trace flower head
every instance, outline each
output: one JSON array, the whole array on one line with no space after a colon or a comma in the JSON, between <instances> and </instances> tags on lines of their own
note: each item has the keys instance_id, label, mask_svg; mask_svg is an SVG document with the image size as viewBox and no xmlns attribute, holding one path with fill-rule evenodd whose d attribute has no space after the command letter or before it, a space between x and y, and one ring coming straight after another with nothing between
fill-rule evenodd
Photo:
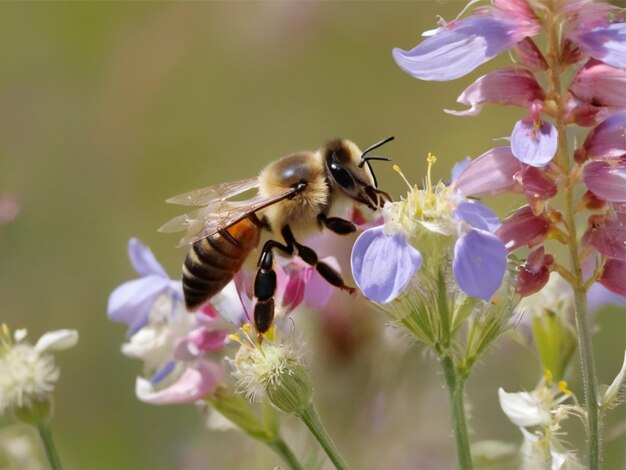
<instances>
[{"instance_id":1,"label":"flower head","mask_svg":"<svg viewBox=\"0 0 626 470\"><path fill-rule=\"evenodd\" d=\"M442 260L449 256L453 258L452 269L459 288L467 294L488 301L500 286L506 269L506 251L503 244L492 232L499 227L499 221L493 212L478 202L464 199L455 192L454 186L447 186L442 183L434 185L428 182L422 191L412 186L405 200L385 205L383 212L385 222L383 226L367 230L361 234L355 243L352 254L352 270L357 284L370 299L382 304L390 302L399 296L424 263L428 268L437 270ZM437 160L430 155L429 166Z\"/></svg>"},{"instance_id":2,"label":"flower head","mask_svg":"<svg viewBox=\"0 0 626 470\"><path fill-rule=\"evenodd\" d=\"M58 330L46 333L33 346L26 341L27 330L16 330L12 339L8 327L3 324L0 331L0 414L8 409L27 408L34 402L49 401L60 373L50 352L66 349L74 346L78 340L78 333L74 330Z\"/></svg>"},{"instance_id":3,"label":"flower head","mask_svg":"<svg viewBox=\"0 0 626 470\"><path fill-rule=\"evenodd\" d=\"M301 410L310 403L313 391L312 383L299 352L287 342L281 343L266 340L261 344L251 338L245 327L240 338L241 347L234 360L230 361L233 376L239 389L249 400L254 401L266 398L277 408L288 413L295 413Z\"/></svg>"}]
</instances>

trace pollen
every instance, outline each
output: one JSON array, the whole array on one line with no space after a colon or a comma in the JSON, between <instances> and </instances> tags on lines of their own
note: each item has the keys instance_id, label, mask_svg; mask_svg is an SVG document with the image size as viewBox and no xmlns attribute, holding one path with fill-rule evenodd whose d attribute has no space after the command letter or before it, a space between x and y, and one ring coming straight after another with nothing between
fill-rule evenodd
<instances>
[{"instance_id":1,"label":"pollen","mask_svg":"<svg viewBox=\"0 0 626 470\"><path fill-rule=\"evenodd\" d=\"M568 385L567 382L562 380L563 381L559 381L558 387L559 385L559 390L563 393L567 395L573 395L573 393L572 391L568 389Z\"/></svg>"},{"instance_id":2,"label":"pollen","mask_svg":"<svg viewBox=\"0 0 626 470\"><path fill-rule=\"evenodd\" d=\"M544 373L544 377L546 381L546 382L551 383L553 380L553 375L550 369L545 369Z\"/></svg>"}]
</instances>

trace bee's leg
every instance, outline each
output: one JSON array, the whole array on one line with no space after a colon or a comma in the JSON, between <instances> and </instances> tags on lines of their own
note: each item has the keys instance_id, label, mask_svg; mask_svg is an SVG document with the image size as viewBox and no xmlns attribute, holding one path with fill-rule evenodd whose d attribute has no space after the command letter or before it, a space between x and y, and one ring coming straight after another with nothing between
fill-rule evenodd
<instances>
[{"instance_id":1,"label":"bee's leg","mask_svg":"<svg viewBox=\"0 0 626 470\"><path fill-rule=\"evenodd\" d=\"M254 295L257 299L254 309L254 318L255 326L259 335L260 342L263 334L269 329L272 324L274 316L274 296L276 289L276 274L273 268L273 255L272 250L276 248L288 254L293 254L294 250L294 244L288 242L286 246L274 240L270 240L265 243L258 261L258 268L254 285Z\"/></svg>"},{"instance_id":2,"label":"bee's leg","mask_svg":"<svg viewBox=\"0 0 626 470\"><path fill-rule=\"evenodd\" d=\"M339 273L329 265L322 261L319 261L317 254L314 250L298 243L295 239L289 226L285 226L282 231L282 234L288 246L295 247L299 256L303 261L312 266L315 267L318 272L326 281L335 286L352 294L356 291L356 289L345 284L340 273Z\"/></svg>"},{"instance_id":3,"label":"bee's leg","mask_svg":"<svg viewBox=\"0 0 626 470\"><path fill-rule=\"evenodd\" d=\"M356 231L356 226L351 222L347 220L337 217L328 217L323 213L318 214L318 220L326 227L333 232L342 235L352 233Z\"/></svg>"}]
</instances>

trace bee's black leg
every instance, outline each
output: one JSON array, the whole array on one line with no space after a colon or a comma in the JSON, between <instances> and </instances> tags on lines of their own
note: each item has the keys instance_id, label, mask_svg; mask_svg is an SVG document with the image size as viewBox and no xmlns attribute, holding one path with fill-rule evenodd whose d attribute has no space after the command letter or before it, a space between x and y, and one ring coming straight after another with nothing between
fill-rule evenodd
<instances>
[{"instance_id":1,"label":"bee's black leg","mask_svg":"<svg viewBox=\"0 0 626 470\"><path fill-rule=\"evenodd\" d=\"M254 309L254 320L256 329L259 334L259 341L262 341L262 335L271 327L274 316L274 296L276 289L276 274L273 268L273 255L272 250L276 248L290 255L294 253L294 244L289 242L285 245L273 240L270 240L265 243L258 261L258 268L254 285L254 294L257 299Z\"/></svg>"},{"instance_id":2,"label":"bee's black leg","mask_svg":"<svg viewBox=\"0 0 626 470\"><path fill-rule=\"evenodd\" d=\"M312 266L315 267L319 274L328 282L334 286L347 291L351 294L355 292L355 288L347 286L344 282L342 276L334 269L329 265L319 260L316 252L312 249L298 243L295 239L289 226L285 226L282 231L283 236L288 245L296 248L298 255L303 261Z\"/></svg>"},{"instance_id":3,"label":"bee's black leg","mask_svg":"<svg viewBox=\"0 0 626 470\"><path fill-rule=\"evenodd\" d=\"M352 233L356 231L356 226L351 222L347 220L337 217L328 217L323 213L318 214L318 220L326 227L333 232L342 235Z\"/></svg>"}]
</instances>

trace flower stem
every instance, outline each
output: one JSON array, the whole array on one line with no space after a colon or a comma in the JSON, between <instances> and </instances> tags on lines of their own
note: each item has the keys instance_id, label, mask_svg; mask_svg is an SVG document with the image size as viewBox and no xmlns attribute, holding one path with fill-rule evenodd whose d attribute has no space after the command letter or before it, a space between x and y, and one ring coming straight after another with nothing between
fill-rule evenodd
<instances>
[{"instance_id":1,"label":"flower stem","mask_svg":"<svg viewBox=\"0 0 626 470\"><path fill-rule=\"evenodd\" d=\"M46 452L47 459L52 470L61 470L62 466L55 446L52 437L52 433L50 427L47 423L41 423L37 425L38 431Z\"/></svg>"},{"instance_id":2,"label":"flower stem","mask_svg":"<svg viewBox=\"0 0 626 470\"><path fill-rule=\"evenodd\" d=\"M454 364L453 359L449 356L442 356L441 362L445 377L447 387L449 394L452 412L452 420L455 442L455 446L458 464L460 469L465 470L472 469L473 465L469 442L465 412L464 399L464 390L465 378L459 374Z\"/></svg>"},{"instance_id":3,"label":"flower stem","mask_svg":"<svg viewBox=\"0 0 626 470\"><path fill-rule=\"evenodd\" d=\"M322 424L315 408L312 402L311 402L296 414L306 425L314 436L336 468L336 469L341 470L348 469L348 466L338 451Z\"/></svg>"},{"instance_id":4,"label":"flower stem","mask_svg":"<svg viewBox=\"0 0 626 470\"><path fill-rule=\"evenodd\" d=\"M578 340L587 415L587 424L589 452L589 470L597 470L600 466L601 459L599 406L598 397L598 388L593 351L591 328L589 323L586 292L579 253L579 244L576 227L573 186L575 182L570 175L570 157L567 139L567 133L564 118L565 99L561 92L561 75L559 30L560 26L558 20L552 18L549 22L549 52L547 58L550 69L550 94L558 105L558 111L556 117L556 126L558 133L558 144L555 161L568 178L564 188L564 220L569 232L569 238L568 249L570 261L570 268L573 279L569 280L574 293L575 311L575 320Z\"/></svg>"},{"instance_id":5,"label":"flower stem","mask_svg":"<svg viewBox=\"0 0 626 470\"><path fill-rule=\"evenodd\" d=\"M268 442L268 446L274 450L292 470L302 470L303 468L299 462L297 458L291 449L283 439L279 437L274 441Z\"/></svg>"}]
</instances>

